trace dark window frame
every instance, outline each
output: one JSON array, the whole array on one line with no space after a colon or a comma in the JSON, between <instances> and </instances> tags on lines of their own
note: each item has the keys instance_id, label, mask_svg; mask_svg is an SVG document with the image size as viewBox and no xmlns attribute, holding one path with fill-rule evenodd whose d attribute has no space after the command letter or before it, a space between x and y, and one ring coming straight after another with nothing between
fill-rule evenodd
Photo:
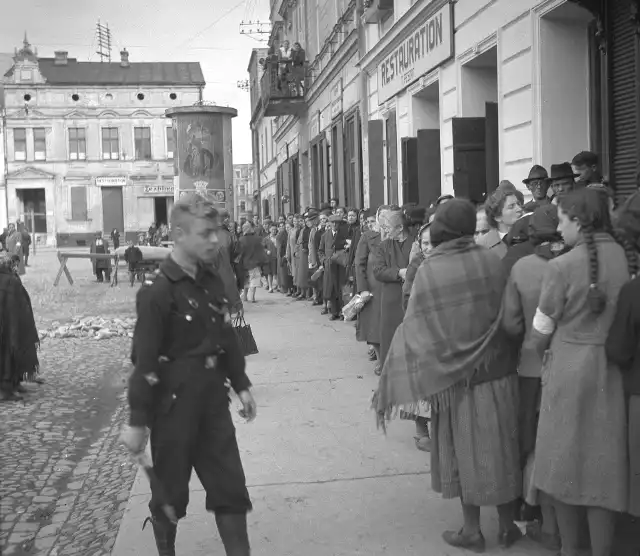
<instances>
[{"instance_id":1,"label":"dark window frame","mask_svg":"<svg viewBox=\"0 0 640 556\"><path fill-rule=\"evenodd\" d=\"M119 128L115 127L103 127L101 130L102 156L103 160L120 160L119 132ZM114 149L114 144L115 146L115 152Z\"/></svg>"},{"instance_id":2,"label":"dark window frame","mask_svg":"<svg viewBox=\"0 0 640 556\"><path fill-rule=\"evenodd\" d=\"M70 127L68 130L68 138L69 160L86 160L87 151L86 150L86 128L82 127Z\"/></svg>"}]
</instances>

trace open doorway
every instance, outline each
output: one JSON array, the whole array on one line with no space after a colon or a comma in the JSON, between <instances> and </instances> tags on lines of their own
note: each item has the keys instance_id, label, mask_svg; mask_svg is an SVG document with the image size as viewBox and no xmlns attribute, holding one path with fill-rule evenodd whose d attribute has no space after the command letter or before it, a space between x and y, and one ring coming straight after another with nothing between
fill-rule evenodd
<instances>
[{"instance_id":1,"label":"open doorway","mask_svg":"<svg viewBox=\"0 0 640 556\"><path fill-rule=\"evenodd\" d=\"M406 169L403 167L403 182L404 202L416 202L422 206L427 207L434 203L441 194L441 163L440 140L440 120L439 83L435 82L421 90L412 97L413 128L416 138L411 140L415 145L415 160ZM405 148L411 149L411 144L407 143ZM411 161L411 152L406 160ZM405 162L403 152L403 166Z\"/></svg>"},{"instance_id":2,"label":"open doorway","mask_svg":"<svg viewBox=\"0 0 640 556\"><path fill-rule=\"evenodd\" d=\"M539 120L541 128L541 162L547 167L552 164L572 159L575 154L586 149L599 150L597 145L590 145L590 97L599 96L597 89L591 86L589 71L590 60L589 27L593 17L587 10L570 1L542 16L540 23L540 86L541 96Z\"/></svg>"},{"instance_id":3,"label":"open doorway","mask_svg":"<svg viewBox=\"0 0 640 556\"><path fill-rule=\"evenodd\" d=\"M46 197L44 188L38 188L36 189L16 189L16 195L20 204L20 212L22 221L26 224L30 233L43 234L47 234L46 207Z\"/></svg>"},{"instance_id":4,"label":"open doorway","mask_svg":"<svg viewBox=\"0 0 640 556\"><path fill-rule=\"evenodd\" d=\"M173 197L154 197L154 220L157 226L159 226L163 224L168 225L170 221L171 211L174 201Z\"/></svg>"},{"instance_id":5,"label":"open doorway","mask_svg":"<svg viewBox=\"0 0 640 556\"><path fill-rule=\"evenodd\" d=\"M492 47L466 63L461 68L461 117L452 119L452 128L454 155L454 168L453 183L456 196L464 197L476 202L483 201L487 194L495 190L499 182L499 136L498 101L497 47Z\"/></svg>"}]
</instances>

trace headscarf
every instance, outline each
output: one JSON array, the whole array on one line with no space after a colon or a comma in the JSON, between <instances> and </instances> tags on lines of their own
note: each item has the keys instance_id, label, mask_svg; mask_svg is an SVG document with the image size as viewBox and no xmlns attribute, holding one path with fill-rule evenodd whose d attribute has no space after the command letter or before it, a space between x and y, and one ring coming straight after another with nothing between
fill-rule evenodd
<instances>
[{"instance_id":1,"label":"headscarf","mask_svg":"<svg viewBox=\"0 0 640 556\"><path fill-rule=\"evenodd\" d=\"M431 243L435 247L442 243L469 236L474 238L476 223L476 211L473 205L468 201L461 199L452 199L447 202L438 206L436 211L434 220L431 224Z\"/></svg>"}]
</instances>

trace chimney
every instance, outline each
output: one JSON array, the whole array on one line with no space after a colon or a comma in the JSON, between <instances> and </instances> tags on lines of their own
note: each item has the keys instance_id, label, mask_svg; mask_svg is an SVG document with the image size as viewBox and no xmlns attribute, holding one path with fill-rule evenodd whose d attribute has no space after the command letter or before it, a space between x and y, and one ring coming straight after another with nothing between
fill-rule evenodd
<instances>
[{"instance_id":1,"label":"chimney","mask_svg":"<svg viewBox=\"0 0 640 556\"><path fill-rule=\"evenodd\" d=\"M68 63L68 52L66 51L57 51L56 50L55 55L54 65L67 65Z\"/></svg>"},{"instance_id":2,"label":"chimney","mask_svg":"<svg viewBox=\"0 0 640 556\"><path fill-rule=\"evenodd\" d=\"M129 54L125 47L120 53L121 57L120 67L126 68L130 66L129 59Z\"/></svg>"}]
</instances>

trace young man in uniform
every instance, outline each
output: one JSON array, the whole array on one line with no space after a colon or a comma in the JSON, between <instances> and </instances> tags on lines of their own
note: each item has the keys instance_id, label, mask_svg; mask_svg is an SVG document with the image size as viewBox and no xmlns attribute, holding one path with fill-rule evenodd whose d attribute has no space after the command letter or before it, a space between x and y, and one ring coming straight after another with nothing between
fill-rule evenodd
<instances>
[{"instance_id":1,"label":"young man in uniform","mask_svg":"<svg viewBox=\"0 0 640 556\"><path fill-rule=\"evenodd\" d=\"M189 479L194 468L206 492L206 510L213 512L227 556L250 556L246 515L252 508L248 493L229 406L227 379L243 404L242 415L249 421L256 417L256 405L249 389L251 384L245 372L245 360L231 325L224 284L210 264L216 253L218 214L211 203L198 195L186 195L175 204L171 217L175 245L172 253L162 264L154 281L146 282L137 295L137 321L134 333L132 359L136 367L130 379L128 396L131 412L129 424L123 431L121 440L134 455L144 451L148 426L151 430L151 450L154 470L167 500L159 500L157 491L153 492L149 506L155 539L160 556L175 556L176 525L164 514L163 504L172 506L178 520L185 516L189 497Z\"/></svg>"}]
</instances>

